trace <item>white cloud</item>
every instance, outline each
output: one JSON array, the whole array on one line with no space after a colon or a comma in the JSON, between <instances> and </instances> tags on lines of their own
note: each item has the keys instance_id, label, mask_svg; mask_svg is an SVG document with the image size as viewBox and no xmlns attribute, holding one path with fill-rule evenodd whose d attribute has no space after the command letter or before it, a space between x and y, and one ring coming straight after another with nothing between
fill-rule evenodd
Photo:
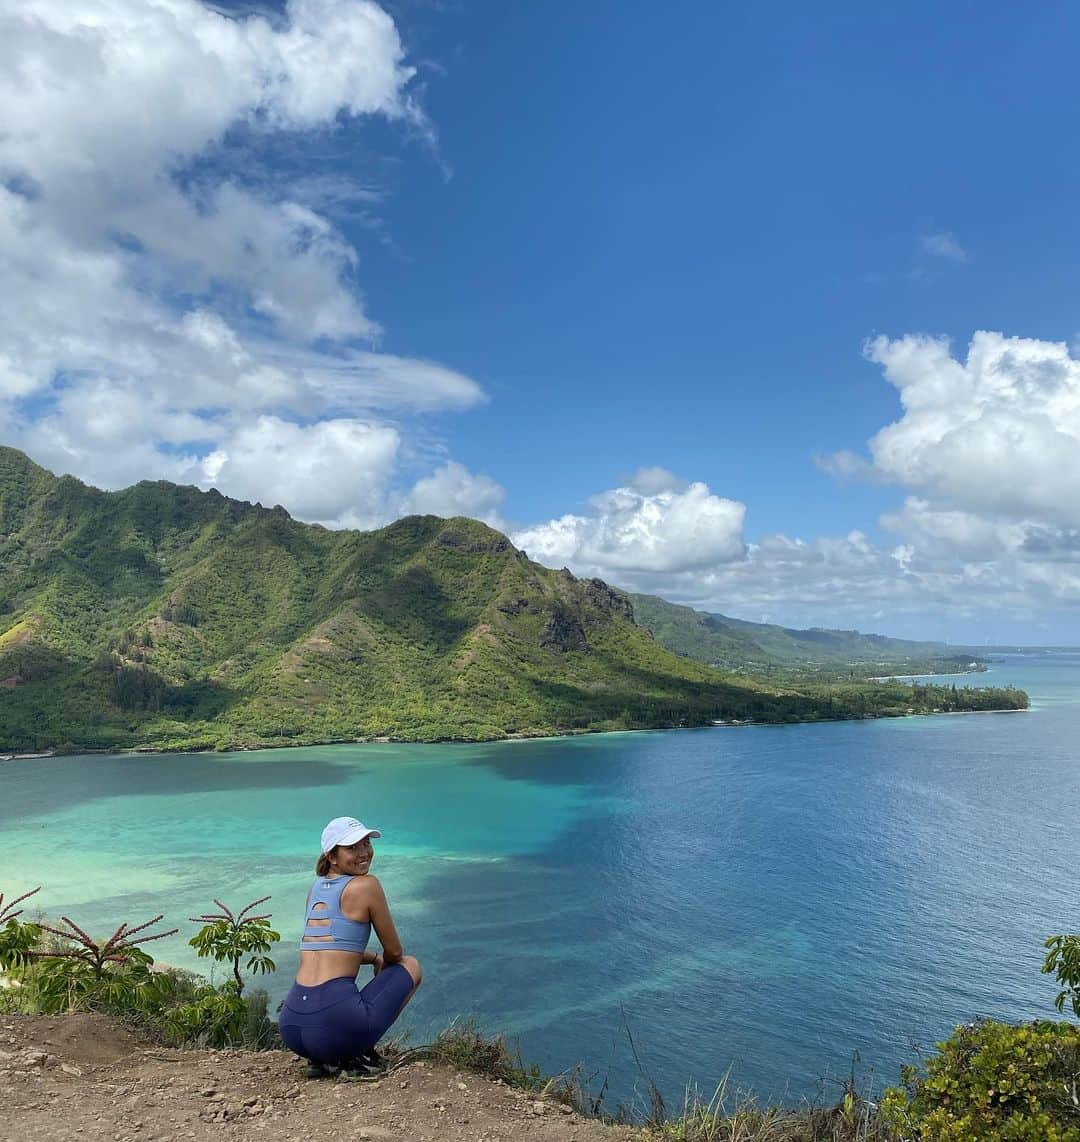
<instances>
[{"instance_id":1,"label":"white cloud","mask_svg":"<svg viewBox=\"0 0 1080 1142\"><path fill-rule=\"evenodd\" d=\"M367 519L387 496L402 427L381 422L385 416L467 408L484 398L476 382L438 363L376 352L355 343L380 335L357 288L358 255L343 233L293 189L285 195L266 174L250 184L213 157L228 152L230 130L243 127L255 144L277 132L336 131L350 117L373 115L426 127L408 91L412 74L391 16L369 0L290 0L279 23L257 15L234 19L196 0L26 0L0 9L0 268L6 300L0 311L0 436L46 464L111 488L145 477L183 478L255 499L277 498L291 510L315 519ZM323 446L335 463L318 463L313 451ZM284 462L295 447L295 479ZM273 492L255 488L261 471Z\"/></svg>"},{"instance_id":2,"label":"white cloud","mask_svg":"<svg viewBox=\"0 0 1080 1142\"><path fill-rule=\"evenodd\" d=\"M942 231L924 234L921 238L920 245L923 252L930 255L964 265L968 260L968 255L951 232Z\"/></svg>"},{"instance_id":3,"label":"white cloud","mask_svg":"<svg viewBox=\"0 0 1080 1142\"><path fill-rule=\"evenodd\" d=\"M590 499L590 515L568 515L518 531L513 538L516 545L525 548L537 561L554 566L566 565L579 574L594 575L625 583L632 576L675 573L744 558L745 548L742 533L745 505L713 494L704 483L694 483L676 491L674 478L658 469L643 469L638 472L637 483L603 492Z\"/></svg>"},{"instance_id":4,"label":"white cloud","mask_svg":"<svg viewBox=\"0 0 1080 1142\"><path fill-rule=\"evenodd\" d=\"M967 562L948 552L925 551L915 544L878 545L858 530L845 536L802 539L773 534L749 545L747 558L702 569L661 574L611 574L609 581L626 589L652 594L705 611L798 627L851 628L906 637L967 642L982 641L984 631L1028 629L1027 641L1071 641L1062 635L1060 623L1068 621L1075 632L1080 602L1080 539L1074 536L1072 558L1027 560L1007 557ZM1058 625L1040 638L1030 633L1039 616Z\"/></svg>"},{"instance_id":5,"label":"white cloud","mask_svg":"<svg viewBox=\"0 0 1080 1142\"><path fill-rule=\"evenodd\" d=\"M841 536L802 538L775 533L743 545L743 506L714 494L702 483L649 495L628 485L593 497L589 514L567 515L514 533L513 541L543 565L568 567L580 576L599 576L627 590L655 595L702 610L796 626L848 627L920 638L980 641L983 629L1029 629L1038 621L1056 622L1064 612L1080 612L1080 531L984 515L909 495L901 509L882 518L884 525L902 537L902 542L881 544L858 529Z\"/></svg>"},{"instance_id":6,"label":"white cloud","mask_svg":"<svg viewBox=\"0 0 1080 1142\"><path fill-rule=\"evenodd\" d=\"M495 481L484 475L471 473L461 464L450 461L430 475L420 479L401 503L399 509L400 514L430 514L446 518L465 516L479 519L500 530L506 527L498 512L505 498L505 490Z\"/></svg>"},{"instance_id":7,"label":"white cloud","mask_svg":"<svg viewBox=\"0 0 1080 1142\"><path fill-rule=\"evenodd\" d=\"M883 514L881 521L884 527L911 540L917 550L926 555L944 559L954 558L973 562L994 560L1018 555L1023 549L1028 535L1028 527L1022 524L994 519L955 509L936 508L927 500L909 496L900 511Z\"/></svg>"},{"instance_id":8,"label":"white cloud","mask_svg":"<svg viewBox=\"0 0 1080 1142\"><path fill-rule=\"evenodd\" d=\"M881 475L950 508L1015 521L1034 521L1072 528L1080 523L1080 405L1080 363L1071 357L1066 344L1006 337L999 333L979 332L973 337L965 362L953 358L946 340L910 335L893 341L880 336L866 347L869 358L883 366L887 379L898 388L905 413L899 421L879 431L869 444L873 465Z\"/></svg>"},{"instance_id":9,"label":"white cloud","mask_svg":"<svg viewBox=\"0 0 1080 1142\"><path fill-rule=\"evenodd\" d=\"M683 490L687 484L665 468L656 466L639 468L628 482L628 486L633 490L647 497L654 496L667 492L678 492Z\"/></svg>"},{"instance_id":10,"label":"white cloud","mask_svg":"<svg viewBox=\"0 0 1080 1142\"><path fill-rule=\"evenodd\" d=\"M303 518L333 524L345 515L350 526L373 527L385 521L384 491L395 464L400 441L398 433L391 427L343 419L326 420L304 427L265 415L237 428L222 446L208 456L202 466L216 487L236 498L262 502L267 507L279 502Z\"/></svg>"},{"instance_id":11,"label":"white cloud","mask_svg":"<svg viewBox=\"0 0 1080 1142\"><path fill-rule=\"evenodd\" d=\"M901 508L881 515L881 525L904 540L891 553L897 568L890 568L884 551L858 575L840 576L835 582L835 608L858 614L874 598L889 604L889 614L942 611L961 615L1061 613L1080 604L1080 373L1080 364L1063 344L978 331L963 358L953 356L948 340L920 335L873 339L865 350L899 392L904 414L869 440L869 460L845 451L818 462L823 468L841 477L857 476L900 485L909 492ZM747 598L772 581L813 606L813 588L801 587L768 557L765 544L750 555L762 573L754 584L727 584Z\"/></svg>"}]
</instances>

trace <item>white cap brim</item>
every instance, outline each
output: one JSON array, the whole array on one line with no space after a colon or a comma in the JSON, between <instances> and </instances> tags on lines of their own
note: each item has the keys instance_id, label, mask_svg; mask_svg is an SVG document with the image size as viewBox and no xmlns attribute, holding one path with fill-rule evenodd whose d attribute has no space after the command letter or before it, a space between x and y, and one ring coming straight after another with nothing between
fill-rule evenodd
<instances>
[{"instance_id":1,"label":"white cap brim","mask_svg":"<svg viewBox=\"0 0 1080 1142\"><path fill-rule=\"evenodd\" d=\"M340 846L347 846L358 842L367 837L380 838L382 835L379 830L361 827L349 830L335 843Z\"/></svg>"}]
</instances>

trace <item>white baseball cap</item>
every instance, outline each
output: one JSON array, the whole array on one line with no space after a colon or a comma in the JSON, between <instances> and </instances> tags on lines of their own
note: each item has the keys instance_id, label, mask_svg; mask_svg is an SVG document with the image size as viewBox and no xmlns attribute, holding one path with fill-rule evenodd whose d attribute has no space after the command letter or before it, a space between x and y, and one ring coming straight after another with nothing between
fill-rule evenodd
<instances>
[{"instance_id":1,"label":"white baseball cap","mask_svg":"<svg viewBox=\"0 0 1080 1142\"><path fill-rule=\"evenodd\" d=\"M380 838L382 834L378 830L369 828L353 817L339 817L330 821L322 832L321 839L322 853L326 854L339 845L350 845L358 842L366 837Z\"/></svg>"}]
</instances>

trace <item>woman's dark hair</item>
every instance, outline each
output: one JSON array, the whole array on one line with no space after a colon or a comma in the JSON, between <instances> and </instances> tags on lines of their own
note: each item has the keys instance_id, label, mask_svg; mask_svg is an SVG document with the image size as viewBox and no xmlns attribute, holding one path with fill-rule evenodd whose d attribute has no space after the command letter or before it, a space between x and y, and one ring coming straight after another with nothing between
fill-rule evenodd
<instances>
[{"instance_id":1,"label":"woman's dark hair","mask_svg":"<svg viewBox=\"0 0 1080 1142\"><path fill-rule=\"evenodd\" d=\"M315 869L316 875L320 877L324 877L328 875L331 869L331 863L330 858L332 853L336 851L336 847L329 853L321 854L316 864Z\"/></svg>"}]
</instances>

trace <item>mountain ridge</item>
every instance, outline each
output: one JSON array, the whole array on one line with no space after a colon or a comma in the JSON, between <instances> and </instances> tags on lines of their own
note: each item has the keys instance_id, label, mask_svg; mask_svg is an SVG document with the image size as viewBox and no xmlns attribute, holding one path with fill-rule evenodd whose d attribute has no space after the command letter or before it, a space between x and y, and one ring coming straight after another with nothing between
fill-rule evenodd
<instances>
[{"instance_id":1,"label":"mountain ridge","mask_svg":"<svg viewBox=\"0 0 1080 1142\"><path fill-rule=\"evenodd\" d=\"M50 473L13 449L0 452L0 748L232 748L388 737L404 741L471 740L568 732L709 724L717 720L779 721L911 710L909 695L875 693L850 706L835 695L728 674L670 652L637 623L629 597L598 579L586 580L533 563L500 532L466 517L409 516L371 532L333 531L293 520L286 511L158 481L108 493Z\"/></svg>"},{"instance_id":2,"label":"mountain ridge","mask_svg":"<svg viewBox=\"0 0 1080 1142\"><path fill-rule=\"evenodd\" d=\"M728 669L747 670L800 669L804 671L858 667L891 668L877 673L901 673L911 666L927 667L924 673L942 673L961 664L969 669L975 656L970 648L950 645L942 641L910 640L840 628L815 627L802 629L749 621L668 602L656 596L630 594L637 618L667 649L698 661Z\"/></svg>"}]
</instances>

